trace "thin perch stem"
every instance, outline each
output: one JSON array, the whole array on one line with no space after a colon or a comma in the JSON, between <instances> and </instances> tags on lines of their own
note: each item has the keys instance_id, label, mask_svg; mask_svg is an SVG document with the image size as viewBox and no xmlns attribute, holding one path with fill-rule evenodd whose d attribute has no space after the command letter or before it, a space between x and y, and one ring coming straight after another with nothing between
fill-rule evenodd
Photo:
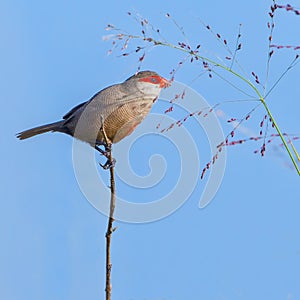
<instances>
[{"instance_id":1,"label":"thin perch stem","mask_svg":"<svg viewBox=\"0 0 300 300\"><path fill-rule=\"evenodd\" d=\"M111 258L111 243L112 233L116 230L113 228L115 203L116 201L115 180L114 171L114 159L112 154L111 143L108 138L105 131L103 119L102 117L102 124L101 131L103 134L107 153L107 157L111 165L109 169L110 171L110 192L111 190L110 205L109 215L106 234L105 236L106 238L106 287L105 285L106 300L111 300L112 285L111 284L111 271L112 267Z\"/></svg>"},{"instance_id":2,"label":"thin perch stem","mask_svg":"<svg viewBox=\"0 0 300 300\"><path fill-rule=\"evenodd\" d=\"M115 207L115 184L114 171L114 167L110 167L110 187L111 193L110 206L110 210L107 228L106 235L105 234L106 240L106 286L105 290L106 294L106 300L111 300L111 292L112 288L111 281L111 271L112 267L111 258L111 240L112 234L114 230L113 225L114 220L113 216ZM111 152L110 150L110 154L109 158L111 162L113 161Z\"/></svg>"}]
</instances>

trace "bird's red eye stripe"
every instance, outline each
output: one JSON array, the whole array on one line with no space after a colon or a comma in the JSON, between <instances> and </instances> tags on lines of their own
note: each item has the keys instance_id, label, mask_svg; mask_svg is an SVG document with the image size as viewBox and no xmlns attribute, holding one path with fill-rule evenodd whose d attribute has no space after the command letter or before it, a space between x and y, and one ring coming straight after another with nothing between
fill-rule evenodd
<instances>
[{"instance_id":1,"label":"bird's red eye stripe","mask_svg":"<svg viewBox=\"0 0 300 300\"><path fill-rule=\"evenodd\" d=\"M168 81L162 77L155 75L153 76L149 76L144 78L140 78L139 81L146 82L154 84L160 84L160 88L161 86L162 88L168 86Z\"/></svg>"},{"instance_id":2,"label":"bird's red eye stripe","mask_svg":"<svg viewBox=\"0 0 300 300\"><path fill-rule=\"evenodd\" d=\"M160 76L150 76L143 78L139 79L139 81L147 82L151 83L156 84L160 83L162 79Z\"/></svg>"}]
</instances>

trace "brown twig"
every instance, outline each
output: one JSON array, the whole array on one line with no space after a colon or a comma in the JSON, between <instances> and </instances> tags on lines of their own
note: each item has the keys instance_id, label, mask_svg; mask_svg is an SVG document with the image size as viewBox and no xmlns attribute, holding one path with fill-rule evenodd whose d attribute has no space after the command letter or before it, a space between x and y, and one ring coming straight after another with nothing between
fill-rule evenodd
<instances>
[{"instance_id":1,"label":"brown twig","mask_svg":"<svg viewBox=\"0 0 300 300\"><path fill-rule=\"evenodd\" d=\"M112 233L116 230L113 228L114 216L113 218L114 213L116 197L115 187L114 166L114 160L112 154L111 143L108 138L105 131L103 119L102 117L102 122L101 131L103 134L107 153L107 157L111 165L109 171L110 169L110 189L111 193L110 202L110 208L107 228L106 235L105 234L106 240L106 285L105 290L106 296L105 300L111 300L111 293L112 289L111 280L111 271L112 267L111 258L111 241Z\"/></svg>"}]
</instances>

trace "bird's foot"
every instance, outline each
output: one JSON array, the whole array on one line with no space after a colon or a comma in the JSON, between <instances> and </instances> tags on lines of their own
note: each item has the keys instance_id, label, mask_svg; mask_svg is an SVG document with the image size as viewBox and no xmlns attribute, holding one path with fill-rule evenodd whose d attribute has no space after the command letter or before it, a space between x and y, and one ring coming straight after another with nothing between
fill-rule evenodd
<instances>
[{"instance_id":1,"label":"bird's foot","mask_svg":"<svg viewBox=\"0 0 300 300\"><path fill-rule=\"evenodd\" d=\"M104 150L99 147L99 145L95 145L95 148L99 153L107 158L107 160L104 165L100 163L99 164L102 168L106 170L111 168L115 166L116 162L117 161L113 158L111 158L111 155L112 147L111 143L107 144L103 144L102 146L104 146Z\"/></svg>"},{"instance_id":2,"label":"bird's foot","mask_svg":"<svg viewBox=\"0 0 300 300\"><path fill-rule=\"evenodd\" d=\"M108 144L106 144L104 145L106 153L107 152L111 152L112 148L112 144L110 143Z\"/></svg>"},{"instance_id":3,"label":"bird's foot","mask_svg":"<svg viewBox=\"0 0 300 300\"><path fill-rule=\"evenodd\" d=\"M105 170L109 169L115 166L116 162L116 161L113 157L112 161L109 159L107 159L106 163L104 165L100 163L98 164Z\"/></svg>"},{"instance_id":4,"label":"bird's foot","mask_svg":"<svg viewBox=\"0 0 300 300\"><path fill-rule=\"evenodd\" d=\"M107 158L109 158L111 151L111 145L104 145L105 150L101 149L100 147L96 145L95 148L99 153Z\"/></svg>"}]
</instances>

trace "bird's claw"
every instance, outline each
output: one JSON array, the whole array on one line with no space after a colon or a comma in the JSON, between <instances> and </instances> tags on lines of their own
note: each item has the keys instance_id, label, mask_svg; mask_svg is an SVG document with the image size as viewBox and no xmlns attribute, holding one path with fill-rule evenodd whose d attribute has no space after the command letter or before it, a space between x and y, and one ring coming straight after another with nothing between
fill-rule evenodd
<instances>
[{"instance_id":1,"label":"bird's claw","mask_svg":"<svg viewBox=\"0 0 300 300\"><path fill-rule=\"evenodd\" d=\"M116 161L113 157L113 159L111 162L108 158L105 164L104 165L100 163L98 164L105 170L109 169L115 166L116 162Z\"/></svg>"},{"instance_id":2,"label":"bird's claw","mask_svg":"<svg viewBox=\"0 0 300 300\"><path fill-rule=\"evenodd\" d=\"M106 144L104 145L106 153L107 152L111 152L112 148L112 144L110 143L108 144Z\"/></svg>"},{"instance_id":3,"label":"bird's claw","mask_svg":"<svg viewBox=\"0 0 300 300\"><path fill-rule=\"evenodd\" d=\"M107 158L109 158L109 156L111 152L112 148L111 149L111 145L105 145L104 148L105 146L105 150L101 149L99 146L95 146L95 148L99 153Z\"/></svg>"}]
</instances>

